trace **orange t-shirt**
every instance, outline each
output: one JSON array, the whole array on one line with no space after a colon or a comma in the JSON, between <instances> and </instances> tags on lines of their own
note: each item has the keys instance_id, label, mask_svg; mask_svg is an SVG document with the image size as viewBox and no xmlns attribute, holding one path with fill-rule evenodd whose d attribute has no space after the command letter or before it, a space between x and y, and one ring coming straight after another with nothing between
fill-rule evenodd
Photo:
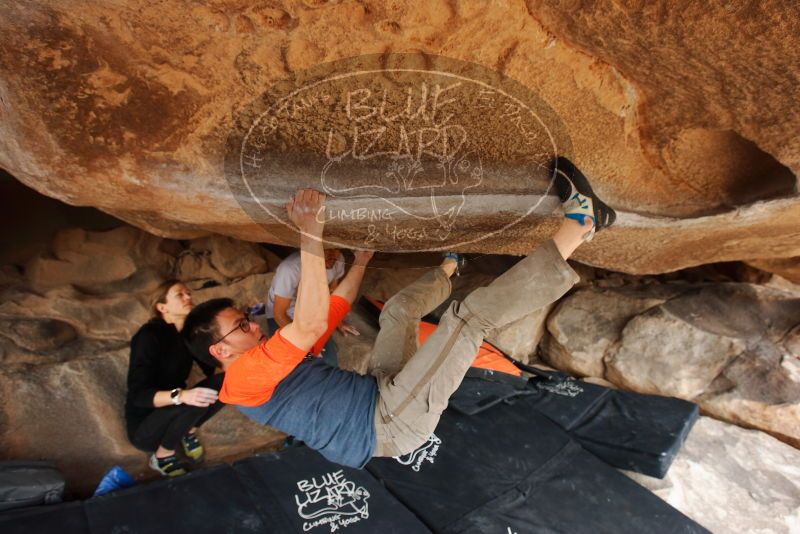
<instances>
[{"instance_id":1,"label":"orange t-shirt","mask_svg":"<svg viewBox=\"0 0 800 534\"><path fill-rule=\"evenodd\" d=\"M257 406L267 402L280 382L289 375L302 360L310 353L317 357L335 329L350 311L350 302L334 294L330 299L328 321L328 329L309 351L298 348L284 338L279 330L267 340L240 355L228 368L218 397L223 403L247 406Z\"/></svg>"}]
</instances>

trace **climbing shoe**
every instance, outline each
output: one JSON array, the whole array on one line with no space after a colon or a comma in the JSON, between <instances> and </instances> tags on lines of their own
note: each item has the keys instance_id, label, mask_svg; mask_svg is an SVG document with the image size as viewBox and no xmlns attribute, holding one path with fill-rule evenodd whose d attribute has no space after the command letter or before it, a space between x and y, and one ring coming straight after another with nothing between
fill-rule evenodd
<instances>
[{"instance_id":1,"label":"climbing shoe","mask_svg":"<svg viewBox=\"0 0 800 534\"><path fill-rule=\"evenodd\" d=\"M174 455L162 458L157 458L154 453L150 457L149 466L163 475L169 477L175 477L184 475L188 472L182 462Z\"/></svg>"},{"instance_id":2,"label":"climbing shoe","mask_svg":"<svg viewBox=\"0 0 800 534\"><path fill-rule=\"evenodd\" d=\"M554 183L566 217L576 220L583 225L585 217L590 217L594 224L591 232L587 233L587 240L593 236L594 232L611 226L617 217L614 210L600 199L594 192L584 174L566 157L561 156L554 159L551 165L551 174L554 178Z\"/></svg>"},{"instance_id":3,"label":"climbing shoe","mask_svg":"<svg viewBox=\"0 0 800 534\"><path fill-rule=\"evenodd\" d=\"M181 445L184 453L191 461L196 463L202 461L204 454L204 449L197 436L195 433L189 433L181 438Z\"/></svg>"},{"instance_id":4,"label":"climbing shoe","mask_svg":"<svg viewBox=\"0 0 800 534\"><path fill-rule=\"evenodd\" d=\"M455 276L460 276L462 270L465 266L467 262L465 257L455 252L446 252L442 254L444 259L453 259L456 263Z\"/></svg>"}]
</instances>

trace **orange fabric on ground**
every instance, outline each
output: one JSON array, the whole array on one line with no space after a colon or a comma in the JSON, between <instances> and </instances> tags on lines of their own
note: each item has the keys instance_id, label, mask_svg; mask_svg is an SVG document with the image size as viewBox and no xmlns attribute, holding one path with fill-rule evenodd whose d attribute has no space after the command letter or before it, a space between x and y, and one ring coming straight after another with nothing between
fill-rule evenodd
<instances>
[{"instance_id":1,"label":"orange fabric on ground","mask_svg":"<svg viewBox=\"0 0 800 534\"><path fill-rule=\"evenodd\" d=\"M517 376L522 376L522 372L500 352L495 349L489 344L485 342L480 346L475 359L471 365L471 367L481 368L500 372ZM421 321L419 325L419 337L418 344L421 346L427 338L437 327L435 324ZM366 296L364 298L379 310L383 310L384 304L382 301Z\"/></svg>"},{"instance_id":2,"label":"orange fabric on ground","mask_svg":"<svg viewBox=\"0 0 800 534\"><path fill-rule=\"evenodd\" d=\"M522 371L519 369L503 355L490 348L483 344L479 349L478 355L471 365L473 367L492 370L516 376L522 376Z\"/></svg>"},{"instance_id":3,"label":"orange fabric on ground","mask_svg":"<svg viewBox=\"0 0 800 534\"><path fill-rule=\"evenodd\" d=\"M282 337L280 329L266 341L240 355L228 368L218 398L224 403L246 406L257 406L268 401L279 383L294 370L309 352L313 354L317 356L334 330L350 310L350 303L338 296L331 296L329 305L328 330L315 344L310 351L304 351Z\"/></svg>"},{"instance_id":4,"label":"orange fabric on ground","mask_svg":"<svg viewBox=\"0 0 800 534\"><path fill-rule=\"evenodd\" d=\"M521 376L522 372L502 354L485 342L479 348L478 353L471 365L473 367L492 370L516 376ZM420 322L419 329L419 343L421 347L425 340L437 327L437 325L425 322Z\"/></svg>"}]
</instances>

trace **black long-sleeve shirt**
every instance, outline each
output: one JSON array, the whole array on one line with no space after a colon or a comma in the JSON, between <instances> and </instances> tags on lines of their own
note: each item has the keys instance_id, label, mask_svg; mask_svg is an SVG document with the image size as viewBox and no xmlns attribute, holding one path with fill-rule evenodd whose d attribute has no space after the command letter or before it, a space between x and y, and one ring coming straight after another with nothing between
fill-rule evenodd
<instances>
[{"instance_id":1,"label":"black long-sleeve shirt","mask_svg":"<svg viewBox=\"0 0 800 534\"><path fill-rule=\"evenodd\" d=\"M174 326L160 319L153 319L141 327L131 340L131 349L127 382L128 389L125 407L125 414L128 431L130 435L146 417L156 409L152 402L156 392L186 387L186 381L191 370L193 359L181 336ZM214 368L198 363L207 377L214 373Z\"/></svg>"}]
</instances>

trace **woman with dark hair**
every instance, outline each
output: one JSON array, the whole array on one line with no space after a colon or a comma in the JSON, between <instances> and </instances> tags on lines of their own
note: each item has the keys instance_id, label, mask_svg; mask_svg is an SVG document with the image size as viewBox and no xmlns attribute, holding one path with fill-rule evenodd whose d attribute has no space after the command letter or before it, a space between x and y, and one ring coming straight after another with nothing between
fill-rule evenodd
<instances>
[{"instance_id":1,"label":"woman with dark hair","mask_svg":"<svg viewBox=\"0 0 800 534\"><path fill-rule=\"evenodd\" d=\"M127 384L128 388L125 409L128 436L132 444L139 449L151 453L149 466L165 476L179 476L186 473L186 465L177 457L176 452L179 444L187 458L193 462L200 462L205 454L197 436L197 429L224 405L216 399L224 374L214 374L215 368L198 362L207 378L190 389L184 389L194 361L180 334L186 317L193 307L190 290L178 280L170 280L160 285L155 293L152 304L154 317L139 329L132 339Z\"/></svg>"}]
</instances>

